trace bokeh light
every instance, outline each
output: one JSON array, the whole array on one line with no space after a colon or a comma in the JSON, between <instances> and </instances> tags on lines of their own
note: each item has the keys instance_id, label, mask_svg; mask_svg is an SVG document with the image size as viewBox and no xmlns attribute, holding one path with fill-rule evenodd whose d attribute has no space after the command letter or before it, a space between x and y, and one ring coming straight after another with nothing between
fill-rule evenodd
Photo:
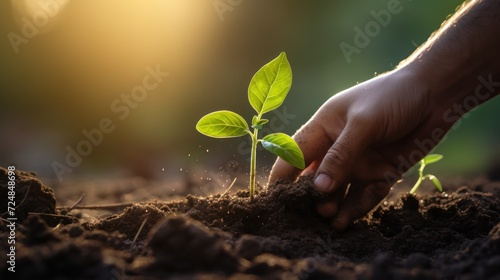
<instances>
[{"instance_id":1,"label":"bokeh light","mask_svg":"<svg viewBox=\"0 0 500 280\"><path fill-rule=\"evenodd\" d=\"M294 73L293 85L285 105L290 117L283 126L284 132L292 133L313 114L319 106L333 94L393 68L427 38L461 2L401 1L402 13L392 15L391 20L349 63L339 47L340 42L352 43L355 27L364 25L373 19L371 12L387 8L388 1L263 1L229 1L234 4L221 13L214 4L218 1L158 0L143 1L133 0L111 1L14 0L0 2L1 33L5 35L0 46L2 65L0 79L0 165L16 164L19 169L33 170L48 178L55 178L52 162L64 163L68 147L73 148L86 139L82 131L97 129L101 120L110 119L115 127L113 132L103 134L103 138L68 176L121 176L125 174L156 178L179 174L179 170L218 170L231 160L239 162L246 171L247 160L241 140L223 142L206 138L195 131L194 124L203 114L219 109L232 109L251 119L252 110L247 103L246 90L251 77L261 66L282 51L286 51ZM495 121L498 117L499 99L471 113L436 151L445 154L444 161L432 167L446 174L474 175L485 174L499 157L498 140L500 136ZM123 120L112 108L113 102L131 94L150 73L147 67L169 73L160 83L147 92ZM272 156L260 152L263 179L273 161Z\"/></svg>"}]
</instances>

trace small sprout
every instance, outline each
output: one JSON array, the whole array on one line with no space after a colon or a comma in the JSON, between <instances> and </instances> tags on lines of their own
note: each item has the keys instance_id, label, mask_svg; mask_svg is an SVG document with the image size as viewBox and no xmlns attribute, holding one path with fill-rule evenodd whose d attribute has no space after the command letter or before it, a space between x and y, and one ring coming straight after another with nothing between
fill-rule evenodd
<instances>
[{"instance_id":1,"label":"small sprout","mask_svg":"<svg viewBox=\"0 0 500 280\"><path fill-rule=\"evenodd\" d=\"M418 170L419 172L419 177L417 181L413 187L410 191L410 194L414 194L422 182L426 179L430 179L440 193L443 191L442 186L440 182L437 177L431 174L429 174L423 175L424 170L427 165L434 163L442 159L444 155L436 154L430 154L426 156L419 162L420 166Z\"/></svg>"},{"instance_id":2,"label":"small sprout","mask_svg":"<svg viewBox=\"0 0 500 280\"><path fill-rule=\"evenodd\" d=\"M261 139L258 138L258 133L269 120L261 117L266 113L276 109L284 102L292 83L292 73L290 65L283 51L279 56L262 67L252 78L248 90L248 101L258 114L253 116L251 125L252 131L245 119L238 114L231 111L223 110L210 113L201 118L196 125L196 129L201 133L207 136L215 138L227 138L240 137L248 134L251 139L250 183L249 184L250 196L253 201L255 191L256 179L256 158L257 144L260 142L265 149L276 155L296 168L305 169L304 157L302 152L296 142L289 136L283 133L274 133L267 135Z\"/></svg>"}]
</instances>

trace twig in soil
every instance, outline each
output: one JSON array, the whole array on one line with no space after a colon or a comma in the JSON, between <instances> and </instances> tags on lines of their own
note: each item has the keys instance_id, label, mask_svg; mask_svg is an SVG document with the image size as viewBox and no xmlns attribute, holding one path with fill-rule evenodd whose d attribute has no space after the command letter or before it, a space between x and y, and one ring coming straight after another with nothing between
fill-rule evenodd
<instances>
[{"instance_id":1,"label":"twig in soil","mask_svg":"<svg viewBox=\"0 0 500 280\"><path fill-rule=\"evenodd\" d=\"M72 205L67 209L67 212L69 212L75 208L76 206L82 202L85 196L85 193L82 193L82 194L78 200Z\"/></svg>"},{"instance_id":2,"label":"twig in soil","mask_svg":"<svg viewBox=\"0 0 500 280\"><path fill-rule=\"evenodd\" d=\"M139 203L139 202L132 203L128 202L126 203L116 203L97 205L77 205L72 208L74 209L78 209L97 210L101 210L105 209L109 210L118 209L129 207ZM57 209L68 209L68 206L59 206L61 207L57 207Z\"/></svg>"},{"instance_id":3,"label":"twig in soil","mask_svg":"<svg viewBox=\"0 0 500 280\"><path fill-rule=\"evenodd\" d=\"M23 204L27 197L30 190L30 187L32 186L28 185L28 188L25 195L23 199L15 208L16 209Z\"/></svg>"},{"instance_id":4,"label":"twig in soil","mask_svg":"<svg viewBox=\"0 0 500 280\"><path fill-rule=\"evenodd\" d=\"M59 229L59 227L60 229L62 225L60 221L51 231L55 231Z\"/></svg>"},{"instance_id":5,"label":"twig in soil","mask_svg":"<svg viewBox=\"0 0 500 280\"><path fill-rule=\"evenodd\" d=\"M56 227L55 227L51 230L55 230L59 228L61 224L61 220L66 219L72 219L72 216L66 215L60 215L47 213L29 212L28 211L28 215L46 216L47 217L59 218L61 219Z\"/></svg>"},{"instance_id":6,"label":"twig in soil","mask_svg":"<svg viewBox=\"0 0 500 280\"><path fill-rule=\"evenodd\" d=\"M237 179L237 178L236 176L230 185L219 198L219 199L225 196L233 186L235 183Z\"/></svg>"},{"instance_id":7,"label":"twig in soil","mask_svg":"<svg viewBox=\"0 0 500 280\"><path fill-rule=\"evenodd\" d=\"M131 247L133 246L138 238L138 237L142 231L143 228L149 217L149 215L146 216L146 217L139 228L138 231L135 236L132 242Z\"/></svg>"},{"instance_id":8,"label":"twig in soil","mask_svg":"<svg viewBox=\"0 0 500 280\"><path fill-rule=\"evenodd\" d=\"M66 215L62 215L46 213L30 212L28 212L28 215L34 215L45 216L59 218L71 218L71 216Z\"/></svg>"}]
</instances>

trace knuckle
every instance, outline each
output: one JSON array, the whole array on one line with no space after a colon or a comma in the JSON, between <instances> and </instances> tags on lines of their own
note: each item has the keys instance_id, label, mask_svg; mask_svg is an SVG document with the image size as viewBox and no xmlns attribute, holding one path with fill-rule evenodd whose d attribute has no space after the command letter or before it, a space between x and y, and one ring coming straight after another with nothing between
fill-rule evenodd
<instances>
[{"instance_id":1,"label":"knuckle","mask_svg":"<svg viewBox=\"0 0 500 280\"><path fill-rule=\"evenodd\" d=\"M355 111L350 113L349 116L350 121L351 121L356 124L362 124L371 123L374 119L372 113L366 110L357 110Z\"/></svg>"},{"instance_id":2,"label":"knuckle","mask_svg":"<svg viewBox=\"0 0 500 280\"><path fill-rule=\"evenodd\" d=\"M340 143L336 143L335 147L333 147L329 150L327 152L323 161L325 163L330 167L343 167L347 161L349 157L349 152L345 146Z\"/></svg>"},{"instance_id":3,"label":"knuckle","mask_svg":"<svg viewBox=\"0 0 500 280\"><path fill-rule=\"evenodd\" d=\"M379 126L380 120L375 116L373 112L366 110L357 110L354 112L350 113L348 117L348 121L352 123L354 127L364 128L362 129L366 132L365 133L368 131L373 132L370 130L372 130Z\"/></svg>"}]
</instances>

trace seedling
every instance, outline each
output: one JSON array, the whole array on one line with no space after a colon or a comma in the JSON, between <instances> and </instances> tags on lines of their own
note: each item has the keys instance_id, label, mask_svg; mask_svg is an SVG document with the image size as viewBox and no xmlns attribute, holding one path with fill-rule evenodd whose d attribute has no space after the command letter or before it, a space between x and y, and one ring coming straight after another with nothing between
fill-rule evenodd
<instances>
[{"instance_id":1,"label":"seedling","mask_svg":"<svg viewBox=\"0 0 500 280\"><path fill-rule=\"evenodd\" d=\"M268 63L258 70L251 80L248 89L248 100L257 113L252 119L251 131L248 124L245 119L235 112L224 110L212 112L202 117L197 123L196 128L199 132L207 136L215 138L231 138L249 135L251 139L250 175L249 188L251 200L253 200L255 194L256 176L256 158L257 144L261 143L265 149L276 155L293 166L303 170L305 166L303 154L296 142L289 136L283 133L275 133L269 134L261 139L258 138L259 131L269 120L261 117L266 113L276 109L284 102L292 83L292 73L290 65L283 51L279 56Z\"/></svg>"},{"instance_id":2,"label":"seedling","mask_svg":"<svg viewBox=\"0 0 500 280\"><path fill-rule=\"evenodd\" d=\"M431 180L437 189L441 192L443 191L442 186L439 180L434 175L430 174L428 174L424 175L423 173L426 166L430 164L434 163L442 159L443 157L442 155L438 154L430 154L426 156L421 160L420 161L420 166L418 170L419 172L419 177L417 181L413 187L410 191L410 194L414 194L418 188L425 179L427 179Z\"/></svg>"}]
</instances>

